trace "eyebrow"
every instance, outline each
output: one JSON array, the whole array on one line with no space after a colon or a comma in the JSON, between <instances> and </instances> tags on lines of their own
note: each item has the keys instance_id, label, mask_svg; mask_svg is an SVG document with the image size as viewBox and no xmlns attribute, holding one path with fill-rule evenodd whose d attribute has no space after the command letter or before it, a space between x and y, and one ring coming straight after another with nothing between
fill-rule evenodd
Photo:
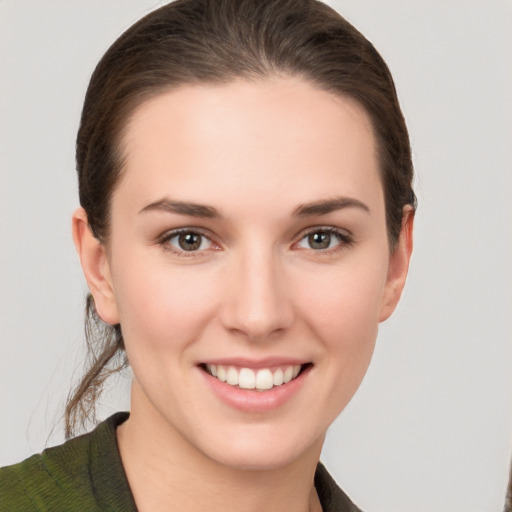
<instances>
[{"instance_id":1,"label":"eyebrow","mask_svg":"<svg viewBox=\"0 0 512 512\"><path fill-rule=\"evenodd\" d=\"M148 205L141 209L139 213L142 213L150 211L161 211L194 217L216 219L221 219L222 216L218 210L213 207L189 202L175 201L168 199L162 199Z\"/></svg>"},{"instance_id":2,"label":"eyebrow","mask_svg":"<svg viewBox=\"0 0 512 512\"><path fill-rule=\"evenodd\" d=\"M154 202L141 209L139 213L151 211L162 211L177 214L201 218L216 219L223 219L220 213L215 207L190 202L176 201L165 198ZM370 212L369 207L362 202L354 198L339 197L337 198L317 201L300 205L296 209L292 215L299 217L319 216L328 214L348 207L358 208L368 213Z\"/></svg>"},{"instance_id":3,"label":"eyebrow","mask_svg":"<svg viewBox=\"0 0 512 512\"><path fill-rule=\"evenodd\" d=\"M300 205L295 211L294 215L299 217L316 216L325 215L346 208L358 208L370 214L370 210L368 206L362 202L354 198L341 197L330 199L317 201Z\"/></svg>"}]
</instances>

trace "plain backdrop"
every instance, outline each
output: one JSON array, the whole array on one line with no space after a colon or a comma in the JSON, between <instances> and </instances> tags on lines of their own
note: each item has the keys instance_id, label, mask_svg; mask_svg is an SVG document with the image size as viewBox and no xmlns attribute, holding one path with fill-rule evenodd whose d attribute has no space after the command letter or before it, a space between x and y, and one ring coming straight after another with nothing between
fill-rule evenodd
<instances>
[{"instance_id":1,"label":"plain backdrop","mask_svg":"<svg viewBox=\"0 0 512 512\"><path fill-rule=\"evenodd\" d=\"M374 43L392 69L412 138L419 202L412 267L403 300L393 318L381 326L375 355L363 386L330 430L322 458L340 484L363 509L372 512L488 512L502 510L512 443L512 92L512 2L508 0L379 0L332 0L332 4ZM70 216L78 201L74 165L74 142L83 97L92 68L111 42L135 20L161 3L147 0L0 0L0 466L15 462L62 440L62 409L72 378L80 374L83 345L82 321L85 287L70 236ZM102 400L101 418L128 407L129 375L123 376Z\"/></svg>"}]
</instances>

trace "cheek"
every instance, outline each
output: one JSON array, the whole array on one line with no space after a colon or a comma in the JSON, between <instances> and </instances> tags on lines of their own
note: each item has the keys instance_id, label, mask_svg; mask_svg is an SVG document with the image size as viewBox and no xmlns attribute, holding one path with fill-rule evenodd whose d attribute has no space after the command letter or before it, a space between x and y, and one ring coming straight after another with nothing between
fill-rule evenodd
<instances>
[{"instance_id":1,"label":"cheek","mask_svg":"<svg viewBox=\"0 0 512 512\"><path fill-rule=\"evenodd\" d=\"M380 309L385 283L385 269L377 267L372 268L361 264L360 270L353 266L334 270L323 274L318 274L310 286L306 286L303 292L304 298L304 313L309 319L311 324L324 333L329 340L336 340L336 346L343 345L357 344L367 337L368 333L376 333Z\"/></svg>"},{"instance_id":2,"label":"cheek","mask_svg":"<svg viewBox=\"0 0 512 512\"><path fill-rule=\"evenodd\" d=\"M198 266L194 268L155 264L139 265L133 260L119 267L114 277L114 283L122 328L128 352L135 341L138 348L172 351L178 344L182 347L197 338L203 327L213 314L217 284L210 274L208 279Z\"/></svg>"},{"instance_id":3,"label":"cheek","mask_svg":"<svg viewBox=\"0 0 512 512\"><path fill-rule=\"evenodd\" d=\"M308 328L321 343L328 362L325 367L327 381L332 387L329 392L332 398L332 413L337 415L350 399L360 384L366 372L373 353L378 330L380 308L387 275L386 257L381 259L371 258L371 265L365 258L335 267L328 272L317 273L315 279L311 279L307 286L302 290L303 306L301 314L308 324Z\"/></svg>"}]
</instances>

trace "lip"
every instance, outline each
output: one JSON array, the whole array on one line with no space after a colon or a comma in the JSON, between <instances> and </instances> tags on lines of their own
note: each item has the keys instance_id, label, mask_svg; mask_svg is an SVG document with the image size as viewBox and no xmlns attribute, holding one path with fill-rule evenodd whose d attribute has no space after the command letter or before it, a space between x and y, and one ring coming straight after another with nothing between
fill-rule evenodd
<instances>
[{"instance_id":1,"label":"lip","mask_svg":"<svg viewBox=\"0 0 512 512\"><path fill-rule=\"evenodd\" d=\"M313 366L297 360L293 360L288 359L275 359L255 362L239 359L225 359L208 362L208 364L221 364L254 369L297 364L305 365L298 376L289 382L265 391L241 389L223 382L212 376L199 365L198 369L204 378L207 385L220 401L232 408L249 413L261 413L274 411L283 406L297 395L305 383Z\"/></svg>"}]
</instances>

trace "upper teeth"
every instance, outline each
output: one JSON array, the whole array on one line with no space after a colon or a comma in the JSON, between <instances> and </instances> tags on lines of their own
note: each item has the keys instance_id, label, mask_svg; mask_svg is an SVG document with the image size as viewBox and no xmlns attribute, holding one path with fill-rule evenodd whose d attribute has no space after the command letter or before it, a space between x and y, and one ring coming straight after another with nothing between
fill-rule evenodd
<instances>
[{"instance_id":1,"label":"upper teeth","mask_svg":"<svg viewBox=\"0 0 512 512\"><path fill-rule=\"evenodd\" d=\"M233 366L215 365L206 364L206 367L209 373L221 381L233 386L238 386L244 389L250 389L267 390L272 388L289 382L299 374L302 365L290 365L272 370L268 368L263 368L258 370L254 370L249 368L237 368Z\"/></svg>"}]
</instances>

